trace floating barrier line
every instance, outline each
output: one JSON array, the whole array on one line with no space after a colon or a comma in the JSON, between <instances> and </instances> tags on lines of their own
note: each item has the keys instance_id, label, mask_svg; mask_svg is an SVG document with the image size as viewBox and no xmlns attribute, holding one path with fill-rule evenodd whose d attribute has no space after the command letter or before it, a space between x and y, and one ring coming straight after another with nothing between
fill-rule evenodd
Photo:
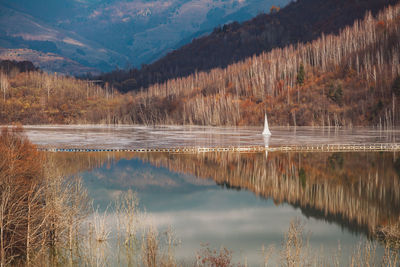
<instances>
[{"instance_id":1,"label":"floating barrier line","mask_svg":"<svg viewBox=\"0 0 400 267\"><path fill-rule=\"evenodd\" d=\"M187 147L165 148L138 148L126 149L120 148L116 149L104 148L106 149L98 148L63 148L39 147L37 150L49 152L118 152L155 153L155 152L162 153L186 154L216 152L235 152L244 153L273 152L318 152L344 152L367 151L400 151L400 143L383 143L381 144L338 144L316 145L295 145L271 147L259 146L243 146L237 147L233 146L229 147Z\"/></svg>"}]
</instances>

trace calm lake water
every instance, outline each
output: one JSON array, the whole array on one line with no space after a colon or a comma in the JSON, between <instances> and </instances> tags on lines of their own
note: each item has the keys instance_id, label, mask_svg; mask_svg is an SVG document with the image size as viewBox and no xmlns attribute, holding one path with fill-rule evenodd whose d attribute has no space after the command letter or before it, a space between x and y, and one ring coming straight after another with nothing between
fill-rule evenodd
<instances>
[{"instance_id":1,"label":"calm lake water","mask_svg":"<svg viewBox=\"0 0 400 267\"><path fill-rule=\"evenodd\" d=\"M160 234L171 225L181 243L175 251L178 258L192 263L198 250L202 249L201 244L206 243L213 248L226 247L233 251L235 261L246 262L251 266L259 266L262 262L262 246L273 245L279 249L291 220L298 218L305 224L305 232L310 234L310 245L313 253L318 253L323 247L324 255L331 258L341 244L341 259L346 262L360 241L375 240L374 232L377 228L400 220L400 155L391 152L379 153L271 153L267 156L263 153L246 154L221 152L191 155L160 153L56 153L57 160L75 166L69 171L80 173L96 207L103 210L120 195L130 189L136 192L140 200L141 207L146 209L148 220L158 227ZM109 227L116 229L116 219L112 209L108 209ZM377 256L383 256L383 246L378 242Z\"/></svg>"},{"instance_id":2,"label":"calm lake water","mask_svg":"<svg viewBox=\"0 0 400 267\"><path fill-rule=\"evenodd\" d=\"M24 127L27 134L31 141L39 145L50 147L54 146L59 147L111 148L115 149L152 148L189 147L196 146L206 147L225 146L236 146L265 145L265 141L261 133L263 127L217 127L195 126L159 126L155 127L137 126L95 126L83 125L81 126L28 126ZM269 140L269 146L315 144L358 144L381 143L400 143L400 128L384 131L374 128L337 128L289 127L271 127L272 136Z\"/></svg>"},{"instance_id":3,"label":"calm lake water","mask_svg":"<svg viewBox=\"0 0 400 267\"><path fill-rule=\"evenodd\" d=\"M100 212L107 209L109 227L116 232L116 216L112 208L106 208L119 196L130 189L138 194L141 209L146 211L146 223L153 223L161 234L171 225L180 244L176 248L177 258L193 264L197 253L205 243L212 248L225 247L232 250L234 261L258 267L263 264L262 247L273 245L278 251L292 220L298 218L303 223L310 242L311 253L331 258L336 254L339 246L342 263L347 262L360 241L371 240L377 244L377 257L384 255L383 246L374 233L380 227L398 222L400 218L400 154L396 152L318 153L273 152L267 153L234 153L230 152L187 154L150 153L50 153L67 175L79 174ZM195 146L221 146L264 145L264 139L260 134L261 128L159 127L107 127L81 126L75 127L55 126L27 127L27 134L34 143L45 146L124 148ZM397 143L400 139L400 130L382 131L370 128L337 129L321 128L272 128L272 136L269 141L270 146L293 144L341 144ZM108 261L115 264L115 253L110 248ZM111 233L110 242L116 242L116 235Z\"/></svg>"}]
</instances>

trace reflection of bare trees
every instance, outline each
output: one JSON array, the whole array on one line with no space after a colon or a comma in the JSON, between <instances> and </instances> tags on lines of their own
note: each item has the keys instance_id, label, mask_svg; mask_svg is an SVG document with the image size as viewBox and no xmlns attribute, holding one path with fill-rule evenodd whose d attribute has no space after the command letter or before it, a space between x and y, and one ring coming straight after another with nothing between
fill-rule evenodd
<instances>
[{"instance_id":1,"label":"reflection of bare trees","mask_svg":"<svg viewBox=\"0 0 400 267\"><path fill-rule=\"evenodd\" d=\"M54 154L62 168L68 173L72 173L112 164L123 158L139 158L158 167L165 167L172 171L181 173L192 174L203 179L212 179L218 184L227 188L240 189L247 189L260 196L273 199L276 204L285 202L300 208L305 215L336 222L350 230L363 231L372 235L376 229L384 226L393 225L400 220L400 180L393 165L397 157L391 153L270 153L267 160L263 153L245 154L220 152L218 153L188 154L149 153L58 153Z\"/></svg>"},{"instance_id":2,"label":"reflection of bare trees","mask_svg":"<svg viewBox=\"0 0 400 267\"><path fill-rule=\"evenodd\" d=\"M271 153L267 161L264 154L209 153L194 155L180 155L148 154L140 157L157 166L163 166L177 172L190 173L202 178L211 178L222 186L247 189L266 198L272 198L276 204L286 202L292 205L300 207L304 214L315 217L319 217L337 222L351 229L365 229L371 235L377 227L394 224L400 219L400 180L393 167L394 155L390 153L302 153Z\"/></svg>"},{"instance_id":3,"label":"reflection of bare trees","mask_svg":"<svg viewBox=\"0 0 400 267\"><path fill-rule=\"evenodd\" d=\"M65 175L72 175L77 174L84 171L89 171L103 166L104 164L108 169L115 163L122 159L132 159L135 155L131 153L117 152L104 153L92 152L83 152L81 153L47 153L47 157L50 158L56 162L58 170L62 172Z\"/></svg>"}]
</instances>

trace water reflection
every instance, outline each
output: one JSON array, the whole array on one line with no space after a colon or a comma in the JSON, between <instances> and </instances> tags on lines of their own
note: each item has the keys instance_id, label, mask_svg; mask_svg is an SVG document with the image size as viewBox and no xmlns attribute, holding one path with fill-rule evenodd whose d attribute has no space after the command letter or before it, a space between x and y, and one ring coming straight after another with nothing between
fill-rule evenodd
<instances>
[{"instance_id":1,"label":"water reflection","mask_svg":"<svg viewBox=\"0 0 400 267\"><path fill-rule=\"evenodd\" d=\"M350 229L360 229L372 233L377 226L389 224L400 220L400 178L396 164L400 157L393 153L270 153L267 160L266 155L259 153L247 154L221 153L187 154L145 153L58 153L53 155L68 174L92 170L91 175L86 175L100 188L124 190L128 188L134 188L139 191L157 191L161 194L181 190L185 192L196 191L214 184L211 179L218 185L225 188L237 190L246 189L266 199L272 198L275 204L287 203L300 208L305 215L336 222Z\"/></svg>"},{"instance_id":2,"label":"water reflection","mask_svg":"<svg viewBox=\"0 0 400 267\"><path fill-rule=\"evenodd\" d=\"M221 152L221 153L187 154L147 153L62 153L52 154L68 174L82 173L89 190L98 205L104 207L122 192L130 188L138 192L141 202L154 217L158 226L173 225L186 240L181 255L192 255L200 242L218 242L238 251L243 250L243 245L248 248L245 253L250 259L251 253L256 254L260 247L256 244L274 243L279 244L290 220L295 216L303 216L316 238L336 248L337 242L353 244L359 239L358 233L373 239L379 227L396 224L400 219L400 191L399 156L394 153L271 153L267 155L262 153L246 154Z\"/></svg>"}]
</instances>

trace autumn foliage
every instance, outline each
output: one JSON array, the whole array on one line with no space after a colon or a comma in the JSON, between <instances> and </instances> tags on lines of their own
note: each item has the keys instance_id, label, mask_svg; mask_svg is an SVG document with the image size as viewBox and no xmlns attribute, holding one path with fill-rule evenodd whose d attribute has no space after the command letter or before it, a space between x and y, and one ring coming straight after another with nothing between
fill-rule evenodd
<instances>
[{"instance_id":1,"label":"autumn foliage","mask_svg":"<svg viewBox=\"0 0 400 267\"><path fill-rule=\"evenodd\" d=\"M25 186L30 184L34 180L40 179L43 175L42 170L43 158L36 148L24 135L22 127L18 126L11 128L4 128L1 130L0 141L0 155L2 156L0 159L0 173L3 181L6 179L11 179L14 181L18 181Z\"/></svg>"},{"instance_id":2,"label":"autumn foliage","mask_svg":"<svg viewBox=\"0 0 400 267\"><path fill-rule=\"evenodd\" d=\"M17 73L13 75L1 74L0 122L6 124L17 122L28 124L74 124L78 123L129 124L171 124L222 125L262 125L265 111L272 125L321 126L375 126L383 128L390 128L400 125L399 109L400 101L396 79L400 74L400 4L388 7L375 16L368 12L364 18L343 29L336 35L323 35L318 39L306 44L291 45L248 58L241 62L230 65L224 69L216 68L206 72L197 72L186 77L172 79L132 93L120 94L107 84L102 87L88 81L37 72Z\"/></svg>"}]
</instances>

